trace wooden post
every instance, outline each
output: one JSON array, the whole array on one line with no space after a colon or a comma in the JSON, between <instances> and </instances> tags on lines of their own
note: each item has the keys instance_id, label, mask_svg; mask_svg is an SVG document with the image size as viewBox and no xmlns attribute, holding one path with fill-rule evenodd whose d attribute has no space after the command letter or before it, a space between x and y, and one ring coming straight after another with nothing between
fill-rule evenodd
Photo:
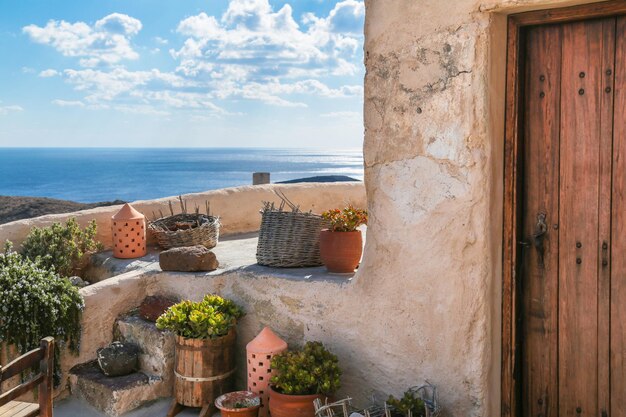
<instances>
[{"instance_id":1,"label":"wooden post","mask_svg":"<svg viewBox=\"0 0 626 417\"><path fill-rule=\"evenodd\" d=\"M40 365L40 371L43 376L43 381L39 386L39 399L40 417L52 417L53 415L52 407L53 399L53 384L54 362L54 338L50 337L43 338L40 346L42 350L43 356Z\"/></svg>"}]
</instances>

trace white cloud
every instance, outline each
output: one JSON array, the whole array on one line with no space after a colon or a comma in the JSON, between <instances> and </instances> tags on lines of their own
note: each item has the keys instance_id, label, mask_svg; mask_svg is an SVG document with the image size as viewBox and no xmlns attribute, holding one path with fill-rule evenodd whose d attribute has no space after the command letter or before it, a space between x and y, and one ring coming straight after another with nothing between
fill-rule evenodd
<instances>
[{"instance_id":1,"label":"white cloud","mask_svg":"<svg viewBox=\"0 0 626 417\"><path fill-rule=\"evenodd\" d=\"M20 112L24 110L21 106L17 105L8 105L6 106L0 106L0 115L5 116L3 115L7 115L11 113Z\"/></svg>"},{"instance_id":2,"label":"white cloud","mask_svg":"<svg viewBox=\"0 0 626 417\"><path fill-rule=\"evenodd\" d=\"M142 28L142 24L139 20L124 14L117 13L113 13L97 21L95 25L95 29L105 32L123 35L136 35Z\"/></svg>"},{"instance_id":3,"label":"white cloud","mask_svg":"<svg viewBox=\"0 0 626 417\"><path fill-rule=\"evenodd\" d=\"M61 107L85 107L84 103L80 101L69 101L57 99L56 99L51 102L54 104Z\"/></svg>"},{"instance_id":4,"label":"white cloud","mask_svg":"<svg viewBox=\"0 0 626 417\"><path fill-rule=\"evenodd\" d=\"M131 37L137 34L141 29L142 25L139 20L123 14L113 13L99 20L92 26L84 22L69 23L63 20L59 21L51 20L43 27L32 24L23 28L23 32L29 36L31 40L38 43L52 46L64 56L80 58L80 64L85 67L94 67L100 65L116 64L124 60L136 60L139 56L132 47L130 41Z\"/></svg>"},{"instance_id":5,"label":"white cloud","mask_svg":"<svg viewBox=\"0 0 626 417\"><path fill-rule=\"evenodd\" d=\"M22 72L26 74L31 74L36 72L34 68L24 66L23 68L22 66Z\"/></svg>"},{"instance_id":6,"label":"white cloud","mask_svg":"<svg viewBox=\"0 0 626 417\"><path fill-rule=\"evenodd\" d=\"M39 77L46 78L53 77L59 75L59 72L53 69L46 69L48 70L44 70L39 73Z\"/></svg>"},{"instance_id":7,"label":"white cloud","mask_svg":"<svg viewBox=\"0 0 626 417\"><path fill-rule=\"evenodd\" d=\"M232 112L222 106L222 102L248 100L284 107L307 107L312 98L362 98L362 85L340 85L336 76L352 77L363 72L362 55L364 5L360 0L340 0L325 17L308 13L297 20L289 3L275 11L268 0L231 0L223 16L212 16L202 13L184 19L177 25L177 32L185 38L170 49L170 56L177 61L175 72L164 72L158 69L146 70L128 70L123 61L139 57L129 42L142 28L141 22L129 16L117 13L104 17L92 25L82 22L51 21L44 27L28 26L23 29L34 41L53 46L63 55L79 58L81 65L88 68L41 71L40 77L59 76L85 96L80 102L90 109L103 108L135 113L160 115L180 108L201 113L200 117L240 114ZM166 38L154 37L142 49L157 54L161 46L171 43Z\"/></svg>"},{"instance_id":8,"label":"white cloud","mask_svg":"<svg viewBox=\"0 0 626 417\"><path fill-rule=\"evenodd\" d=\"M86 100L93 103L112 100L119 96L133 92L149 88L159 90L192 86L192 83L177 75L169 73L164 73L155 69L148 71L132 71L122 68L116 68L108 71L89 69L77 70L69 69L64 71L63 77L78 90L87 92Z\"/></svg>"},{"instance_id":9,"label":"white cloud","mask_svg":"<svg viewBox=\"0 0 626 417\"><path fill-rule=\"evenodd\" d=\"M262 101L270 105L306 107L304 102L287 99L283 95L306 94L327 97L348 97L362 94L361 86L346 86L334 89L327 86L318 79L335 75L355 75L362 67L359 47L362 43L362 31L364 15L364 5L362 1L352 0L339 1L327 17L318 17L312 14L306 14L300 24L295 20L291 6L287 4L277 11L273 10L268 0L231 0L225 13L219 18L202 13L187 18L180 22L176 31L188 37L180 48L170 50L171 55L180 61L177 72L186 77L200 80L215 88L215 95L221 98L234 97ZM278 79L290 79L295 81L281 84Z\"/></svg>"},{"instance_id":10,"label":"white cloud","mask_svg":"<svg viewBox=\"0 0 626 417\"><path fill-rule=\"evenodd\" d=\"M291 6L287 4L277 11L273 10L268 0L231 0L227 9L220 19L203 13L189 17L180 22L177 31L187 37L182 47L170 51L173 57L181 61L179 71L192 76L204 75L214 77L214 73L221 73L220 66L233 65L247 67L247 80L260 82L268 78L281 76L298 77L298 75L314 73L318 76L333 75L354 75L361 69L361 52L364 5L362 1L350 0L339 1L327 17L318 17L312 14L306 14L300 24L295 20Z\"/></svg>"}]
</instances>

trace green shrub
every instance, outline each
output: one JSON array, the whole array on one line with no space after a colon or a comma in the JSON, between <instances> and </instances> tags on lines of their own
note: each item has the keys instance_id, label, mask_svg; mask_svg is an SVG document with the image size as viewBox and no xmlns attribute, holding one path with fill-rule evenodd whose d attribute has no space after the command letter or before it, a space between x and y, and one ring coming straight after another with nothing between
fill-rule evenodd
<instances>
[{"instance_id":1,"label":"green shrub","mask_svg":"<svg viewBox=\"0 0 626 417\"><path fill-rule=\"evenodd\" d=\"M390 395L386 403L391 406L394 411L393 415L395 416L408 417L410 411L412 417L425 417L425 405L423 401L414 390L409 389L403 394L402 398L398 399Z\"/></svg>"},{"instance_id":2,"label":"green shrub","mask_svg":"<svg viewBox=\"0 0 626 417\"><path fill-rule=\"evenodd\" d=\"M171 307L162 314L157 320L157 328L169 330L180 336L196 339L213 339L227 335L230 330L237 324L237 320L244 315L243 309L232 301L213 294L207 294L201 302L183 301Z\"/></svg>"},{"instance_id":3,"label":"green shrub","mask_svg":"<svg viewBox=\"0 0 626 417\"><path fill-rule=\"evenodd\" d=\"M270 379L274 389L281 393L291 395L330 394L340 388L340 381L341 371L338 365L338 360L336 356L328 351L321 342L307 342L302 350L288 351L272 357L271 367L277 373Z\"/></svg>"},{"instance_id":4,"label":"green shrub","mask_svg":"<svg viewBox=\"0 0 626 417\"><path fill-rule=\"evenodd\" d=\"M330 223L330 230L337 232L348 232L355 231L360 225L367 224L368 214L366 210L354 208L351 204L349 206L342 209L332 209L322 213L322 217Z\"/></svg>"},{"instance_id":5,"label":"green shrub","mask_svg":"<svg viewBox=\"0 0 626 417\"><path fill-rule=\"evenodd\" d=\"M60 382L58 353L59 344L68 346L73 353L78 353L81 333L81 317L84 306L83 300L77 289L67 279L59 277L55 272L41 266L38 262L23 258L20 254L11 251L11 245L7 244L4 253L0 253L0 341L15 345L21 354L38 347L42 338L49 336L54 337L57 343L55 366L55 382Z\"/></svg>"},{"instance_id":6,"label":"green shrub","mask_svg":"<svg viewBox=\"0 0 626 417\"><path fill-rule=\"evenodd\" d=\"M86 255L102 249L102 244L96 241L97 225L94 219L83 231L73 217L64 225L56 223L49 227L43 228L33 227L22 246L22 254L33 261L40 257L40 265L45 268L52 269L62 276L67 277L80 274L85 265Z\"/></svg>"}]
</instances>

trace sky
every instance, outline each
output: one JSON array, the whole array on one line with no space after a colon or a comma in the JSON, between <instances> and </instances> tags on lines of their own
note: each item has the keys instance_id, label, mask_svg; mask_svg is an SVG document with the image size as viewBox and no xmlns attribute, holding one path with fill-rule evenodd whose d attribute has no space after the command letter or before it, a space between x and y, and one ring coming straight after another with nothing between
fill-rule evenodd
<instances>
[{"instance_id":1,"label":"sky","mask_svg":"<svg viewBox=\"0 0 626 417\"><path fill-rule=\"evenodd\" d=\"M363 41L364 3L359 0L0 0L0 104L0 147L322 147L345 148L361 147L363 139Z\"/></svg>"}]
</instances>

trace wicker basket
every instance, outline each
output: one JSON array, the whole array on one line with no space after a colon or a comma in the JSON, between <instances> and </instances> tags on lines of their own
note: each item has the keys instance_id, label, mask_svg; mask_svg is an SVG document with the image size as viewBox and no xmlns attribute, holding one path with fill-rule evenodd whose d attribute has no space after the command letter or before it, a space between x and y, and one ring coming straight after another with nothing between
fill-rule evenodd
<instances>
[{"instance_id":1,"label":"wicker basket","mask_svg":"<svg viewBox=\"0 0 626 417\"><path fill-rule=\"evenodd\" d=\"M329 226L321 216L310 213L300 212L297 207L291 206L292 211L283 211L283 203L279 208L275 208L273 204L266 203L261 212L262 216L257 249L257 263L260 265L285 268L322 266L319 247L319 236L322 229Z\"/></svg>"},{"instance_id":2,"label":"wicker basket","mask_svg":"<svg viewBox=\"0 0 626 417\"><path fill-rule=\"evenodd\" d=\"M176 247L184 247L189 246L202 245L210 249L216 246L218 242L219 236L220 221L218 217L201 214L189 214L183 213L166 217L150 222L148 227L155 237L161 247L165 249Z\"/></svg>"}]
</instances>

